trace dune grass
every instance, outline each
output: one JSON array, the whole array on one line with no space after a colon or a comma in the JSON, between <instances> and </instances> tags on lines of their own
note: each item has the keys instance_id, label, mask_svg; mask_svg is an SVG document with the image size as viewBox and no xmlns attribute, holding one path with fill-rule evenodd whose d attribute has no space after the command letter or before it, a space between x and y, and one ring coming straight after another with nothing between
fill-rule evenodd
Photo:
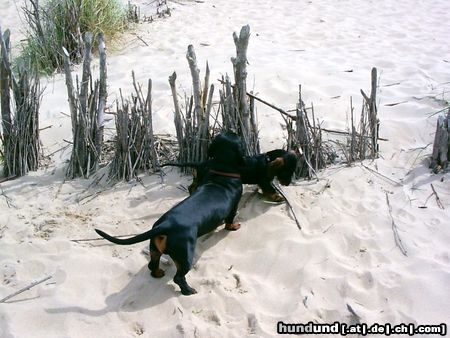
<instances>
[{"instance_id":1,"label":"dune grass","mask_svg":"<svg viewBox=\"0 0 450 338\"><path fill-rule=\"evenodd\" d=\"M101 31L105 34L106 39L110 40L127 28L128 24L127 9L117 0L48 0L42 3L37 0L28 0L27 5L23 8L25 19L28 24L26 40L19 55L15 61L16 67L23 67L45 74L50 74L63 68L62 46L69 51L71 61L77 63L81 60L83 47L82 34L86 32L91 32L95 35Z\"/></svg>"}]
</instances>

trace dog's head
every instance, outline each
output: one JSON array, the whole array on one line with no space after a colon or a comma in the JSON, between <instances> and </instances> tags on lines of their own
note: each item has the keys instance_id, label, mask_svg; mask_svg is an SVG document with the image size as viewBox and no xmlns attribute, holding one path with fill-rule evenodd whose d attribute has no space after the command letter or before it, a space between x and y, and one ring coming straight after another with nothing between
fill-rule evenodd
<instances>
[{"instance_id":1,"label":"dog's head","mask_svg":"<svg viewBox=\"0 0 450 338\"><path fill-rule=\"evenodd\" d=\"M245 151L241 140L238 135L232 132L224 132L217 135L213 140L211 144L208 149L208 157L213 159L216 165L220 166L222 170L227 171L236 171L240 166L244 165L244 157Z\"/></svg>"},{"instance_id":2,"label":"dog's head","mask_svg":"<svg viewBox=\"0 0 450 338\"><path fill-rule=\"evenodd\" d=\"M287 186L291 183L293 175L296 169L297 165L297 155L293 152L280 149L276 149L267 153L269 157L270 161L268 166L270 175L277 178L282 185Z\"/></svg>"}]
</instances>

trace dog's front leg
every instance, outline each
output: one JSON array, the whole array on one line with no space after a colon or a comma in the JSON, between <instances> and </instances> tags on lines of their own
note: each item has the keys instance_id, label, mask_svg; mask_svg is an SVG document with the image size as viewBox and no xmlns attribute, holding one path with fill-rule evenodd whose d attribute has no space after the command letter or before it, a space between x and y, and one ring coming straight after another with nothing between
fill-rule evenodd
<instances>
[{"instance_id":1,"label":"dog's front leg","mask_svg":"<svg viewBox=\"0 0 450 338\"><path fill-rule=\"evenodd\" d=\"M175 264L177 268L177 271L174 277L174 282L180 287L182 295L191 295L197 293L197 291L193 288L189 286L186 280L185 276L189 270L190 269L183 268L179 263L175 261Z\"/></svg>"},{"instance_id":2,"label":"dog's front leg","mask_svg":"<svg viewBox=\"0 0 450 338\"><path fill-rule=\"evenodd\" d=\"M270 181L264 181L259 184L259 186L263 192L263 196L269 200L270 201L276 202L280 202L284 201L284 198L279 194L278 194L276 190L272 185Z\"/></svg>"},{"instance_id":3,"label":"dog's front leg","mask_svg":"<svg viewBox=\"0 0 450 338\"><path fill-rule=\"evenodd\" d=\"M238 230L241 226L239 222L235 222L234 219L237 213L238 205L241 197L242 191L241 189L241 192L238 198L237 197L233 207L233 208L229 215L226 217L225 222L225 229L227 230L234 231Z\"/></svg>"}]
</instances>

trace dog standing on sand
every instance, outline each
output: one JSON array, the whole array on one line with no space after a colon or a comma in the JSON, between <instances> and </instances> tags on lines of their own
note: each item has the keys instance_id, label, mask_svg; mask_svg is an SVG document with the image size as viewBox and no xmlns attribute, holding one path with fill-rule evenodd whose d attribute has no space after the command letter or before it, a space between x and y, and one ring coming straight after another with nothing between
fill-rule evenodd
<instances>
[{"instance_id":1,"label":"dog standing on sand","mask_svg":"<svg viewBox=\"0 0 450 338\"><path fill-rule=\"evenodd\" d=\"M168 211L155 222L151 230L127 239L121 239L111 236L100 230L96 229L97 233L104 238L116 244L127 245L138 243L150 239L150 255L151 259L148 266L153 277L160 278L164 276L164 272L159 266L161 254L168 254L175 263L177 270L173 281L179 286L183 295L190 295L196 293L196 290L189 286L185 277L192 265L197 238L215 229L225 221L225 227L230 230L236 230L241 226L234 220L242 193L242 185L238 168L244 164L244 153L241 141L236 134L228 132L220 134L213 140L208 150L208 157L211 158L210 169L205 178L204 183L195 192Z\"/></svg>"}]
</instances>

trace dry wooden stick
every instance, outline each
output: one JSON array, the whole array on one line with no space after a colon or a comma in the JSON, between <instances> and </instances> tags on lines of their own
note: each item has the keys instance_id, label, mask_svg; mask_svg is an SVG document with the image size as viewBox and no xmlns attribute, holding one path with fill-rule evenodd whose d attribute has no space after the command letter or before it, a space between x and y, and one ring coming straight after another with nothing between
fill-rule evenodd
<instances>
[{"instance_id":1,"label":"dry wooden stick","mask_svg":"<svg viewBox=\"0 0 450 338\"><path fill-rule=\"evenodd\" d=\"M297 117L288 113L284 110L256 96L255 95L248 92L247 91L246 95L253 99L262 103L270 107L275 110L277 110L281 114L290 118L295 121L297 118ZM217 80L222 84L226 84L224 83L226 82L221 79ZM232 85L231 86L234 90L234 85Z\"/></svg>"},{"instance_id":2,"label":"dry wooden stick","mask_svg":"<svg viewBox=\"0 0 450 338\"><path fill-rule=\"evenodd\" d=\"M278 184L273 183L274 188L275 188L280 195L285 199L287 205L291 211L293 215L295 221L299 230L302 230L300 223L297 218L294 210L286 195Z\"/></svg>"},{"instance_id":3,"label":"dry wooden stick","mask_svg":"<svg viewBox=\"0 0 450 338\"><path fill-rule=\"evenodd\" d=\"M434 195L435 195L436 199L436 202L437 204L440 209L445 209L444 206L441 201L433 185L434 184L430 184Z\"/></svg>"},{"instance_id":4,"label":"dry wooden stick","mask_svg":"<svg viewBox=\"0 0 450 338\"><path fill-rule=\"evenodd\" d=\"M98 36L98 46L100 58L100 65L99 88L99 97L97 117L97 123L95 137L95 143L97 155L100 163L101 158L101 154L102 146L104 135L104 128L105 118L104 118L107 99L107 77L106 54L106 47L104 37L104 35L101 31Z\"/></svg>"},{"instance_id":5,"label":"dry wooden stick","mask_svg":"<svg viewBox=\"0 0 450 338\"><path fill-rule=\"evenodd\" d=\"M402 186L403 184L388 177L366 166L362 163L361 162L361 166L368 170L369 171L385 179L393 184L397 186Z\"/></svg>"},{"instance_id":6,"label":"dry wooden stick","mask_svg":"<svg viewBox=\"0 0 450 338\"><path fill-rule=\"evenodd\" d=\"M397 245L404 256L407 256L407 252L402 242L398 232L398 229L395 223L392 213L392 208L389 201L388 195L387 191L385 194L386 196L386 200L388 207L389 213L391 220L392 229L394 234L394 238L396 245Z\"/></svg>"},{"instance_id":7,"label":"dry wooden stick","mask_svg":"<svg viewBox=\"0 0 450 338\"><path fill-rule=\"evenodd\" d=\"M38 285L48 280L54 276L48 276L38 281L34 282L26 287L23 288L4 298L0 300L0 303L4 303L8 300Z\"/></svg>"},{"instance_id":8,"label":"dry wooden stick","mask_svg":"<svg viewBox=\"0 0 450 338\"><path fill-rule=\"evenodd\" d=\"M0 183L2 183L13 179L17 177L17 175L12 175L14 176L11 176L3 178L0 179Z\"/></svg>"},{"instance_id":9,"label":"dry wooden stick","mask_svg":"<svg viewBox=\"0 0 450 338\"><path fill-rule=\"evenodd\" d=\"M13 202L12 198L11 198L5 194L4 190L2 189L1 188L1 192L0 196L3 196L5 199L9 209L10 207L11 209L11 206L15 207L16 209L16 207Z\"/></svg>"}]
</instances>

